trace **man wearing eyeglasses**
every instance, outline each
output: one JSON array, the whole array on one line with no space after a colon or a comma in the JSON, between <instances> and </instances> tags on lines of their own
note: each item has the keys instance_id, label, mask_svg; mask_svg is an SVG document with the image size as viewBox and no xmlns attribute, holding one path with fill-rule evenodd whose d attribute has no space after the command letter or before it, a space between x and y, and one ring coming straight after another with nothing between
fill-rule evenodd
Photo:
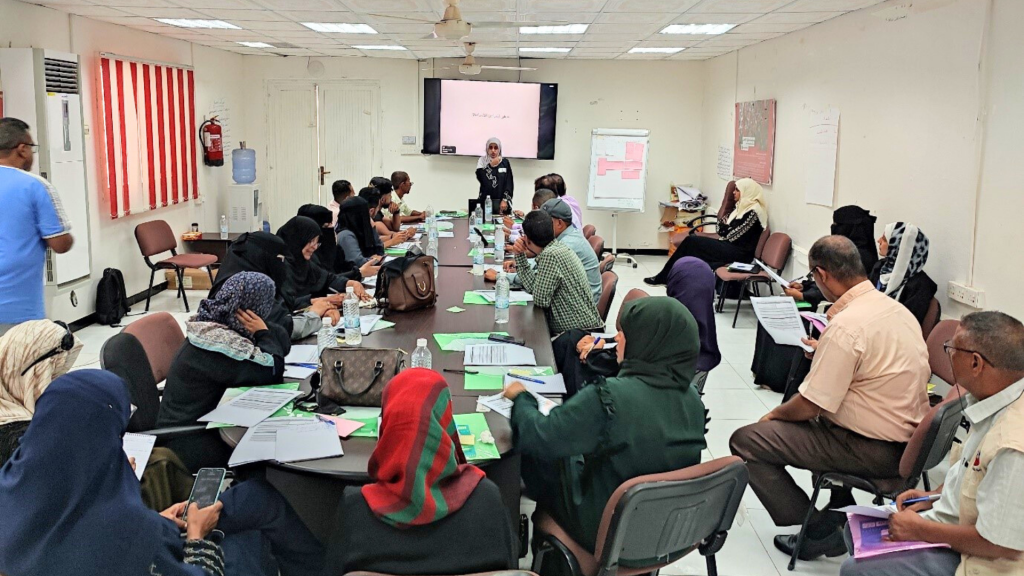
<instances>
[{"instance_id":1,"label":"man wearing eyeglasses","mask_svg":"<svg viewBox=\"0 0 1024 576\"><path fill-rule=\"evenodd\" d=\"M1024 402L1024 324L1001 312L979 312L965 316L952 339L945 344L955 382L968 393L961 397L964 416L971 426L958 459L953 460L942 487L930 492L909 490L897 497L898 512L889 518L889 536L895 541L922 541L951 547L918 550L844 562L840 576L896 575L933 576L1015 574L1024 573ZM930 496L939 498L906 505L907 500Z\"/></svg>"},{"instance_id":2,"label":"man wearing eyeglasses","mask_svg":"<svg viewBox=\"0 0 1024 576\"><path fill-rule=\"evenodd\" d=\"M0 336L13 325L26 321L46 318L43 297L43 270L47 247L58 253L67 253L73 246L71 226L55 188L43 178L31 173L36 148L27 123L10 117L0 119L0 220Z\"/></svg>"},{"instance_id":3,"label":"man wearing eyeglasses","mask_svg":"<svg viewBox=\"0 0 1024 576\"><path fill-rule=\"evenodd\" d=\"M801 525L811 504L808 497L786 470L787 465L816 473L839 472L874 479L899 479L899 464L907 443L929 408L926 385L931 374L927 350L917 319L903 305L876 289L868 279L856 246L843 236L829 236L816 241L807 255L817 285L832 305L827 314L830 322L819 341L805 341L815 349L810 372L793 398L771 411L760 422L737 430L730 440L731 451L747 461L751 487L778 526ZM812 513L800 559L809 560L824 555L831 557L846 554L842 531L846 515L831 510L855 503L851 489L836 487L826 508ZM773 541L777 548L791 555L797 537L782 534Z\"/></svg>"}]
</instances>

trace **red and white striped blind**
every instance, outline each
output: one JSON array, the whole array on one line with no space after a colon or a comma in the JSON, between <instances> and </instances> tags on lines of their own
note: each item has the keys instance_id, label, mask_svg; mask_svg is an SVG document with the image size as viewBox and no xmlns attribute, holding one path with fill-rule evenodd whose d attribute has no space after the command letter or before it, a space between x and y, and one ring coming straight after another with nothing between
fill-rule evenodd
<instances>
[{"instance_id":1,"label":"red and white striped blind","mask_svg":"<svg viewBox=\"0 0 1024 576\"><path fill-rule=\"evenodd\" d=\"M106 178L112 219L186 201L199 196L197 177L197 141L195 115L195 86L193 70L159 64L137 62L102 56L100 62L102 109L106 163Z\"/></svg>"}]
</instances>

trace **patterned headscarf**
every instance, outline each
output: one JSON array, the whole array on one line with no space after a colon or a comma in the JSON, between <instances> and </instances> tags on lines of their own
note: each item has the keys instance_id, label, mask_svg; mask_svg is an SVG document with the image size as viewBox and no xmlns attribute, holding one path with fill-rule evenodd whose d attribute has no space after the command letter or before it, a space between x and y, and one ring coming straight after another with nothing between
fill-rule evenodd
<instances>
[{"instance_id":1,"label":"patterned headscarf","mask_svg":"<svg viewBox=\"0 0 1024 576\"><path fill-rule=\"evenodd\" d=\"M0 338L0 426L14 422L31 420L35 411L36 401L53 380L69 371L82 349L82 342L75 338L73 349L59 353L34 365L22 376L23 371L38 358L59 347L66 332L65 328L50 320L33 320L16 325Z\"/></svg>"},{"instance_id":2,"label":"patterned headscarf","mask_svg":"<svg viewBox=\"0 0 1024 576\"><path fill-rule=\"evenodd\" d=\"M269 314L274 302L275 286L272 280L264 274L253 272L239 272L225 282L215 297L202 300L197 314L192 318L191 322L210 322L223 325L246 339L253 340L253 335L236 319L236 313L240 310L249 310L263 318Z\"/></svg>"},{"instance_id":3,"label":"patterned headscarf","mask_svg":"<svg viewBox=\"0 0 1024 576\"><path fill-rule=\"evenodd\" d=\"M929 249L929 241L926 235L918 229L916 225L902 222L889 223L885 228L885 236L888 240L888 251L881 268L879 281L877 288L890 297L898 299L903 288L908 280L923 269L927 261Z\"/></svg>"},{"instance_id":4,"label":"patterned headscarf","mask_svg":"<svg viewBox=\"0 0 1024 576\"><path fill-rule=\"evenodd\" d=\"M362 494L373 513L384 522L397 527L420 526L438 521L461 508L484 476L483 471L467 462L462 450L452 412L450 391L443 377L435 371L415 367L404 371L387 384L382 397L382 418L378 443L369 461L368 472L374 483L362 486Z\"/></svg>"}]
</instances>

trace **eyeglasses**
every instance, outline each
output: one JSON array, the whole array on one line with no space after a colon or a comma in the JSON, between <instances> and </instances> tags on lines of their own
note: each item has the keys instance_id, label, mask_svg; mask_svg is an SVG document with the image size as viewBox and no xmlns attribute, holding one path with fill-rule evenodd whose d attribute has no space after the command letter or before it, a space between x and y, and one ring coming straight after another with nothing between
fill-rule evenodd
<instances>
[{"instance_id":1,"label":"eyeglasses","mask_svg":"<svg viewBox=\"0 0 1024 576\"><path fill-rule=\"evenodd\" d=\"M953 346L950 339L943 344L943 348L952 363L952 351L959 351L970 354L976 354L989 364L994 368L997 366L981 353L975 350L966 349Z\"/></svg>"},{"instance_id":2,"label":"eyeglasses","mask_svg":"<svg viewBox=\"0 0 1024 576\"><path fill-rule=\"evenodd\" d=\"M20 376L25 376L31 368L38 364L63 352L70 351L74 346L74 337L69 327L66 323L59 321L55 321L56 324L64 329L65 333L62 337L59 345L45 354L36 359L23 370Z\"/></svg>"}]
</instances>

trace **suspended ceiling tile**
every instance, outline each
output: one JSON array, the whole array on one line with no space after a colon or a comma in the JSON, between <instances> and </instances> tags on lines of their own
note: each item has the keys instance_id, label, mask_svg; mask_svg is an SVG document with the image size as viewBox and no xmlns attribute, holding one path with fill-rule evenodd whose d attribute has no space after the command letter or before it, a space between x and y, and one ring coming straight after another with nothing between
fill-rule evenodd
<instances>
[{"instance_id":1,"label":"suspended ceiling tile","mask_svg":"<svg viewBox=\"0 0 1024 576\"><path fill-rule=\"evenodd\" d=\"M674 24L733 24L737 25L754 20L762 16L761 14L715 13L694 13L690 11L671 22Z\"/></svg>"},{"instance_id":2,"label":"suspended ceiling tile","mask_svg":"<svg viewBox=\"0 0 1024 576\"><path fill-rule=\"evenodd\" d=\"M194 8L200 10L212 9L217 10L221 9L234 10L258 10L262 7L247 0L173 0L176 5L188 8ZM112 0L112 3L116 3L121 0ZM93 0L97 2L103 0Z\"/></svg>"},{"instance_id":3,"label":"suspended ceiling tile","mask_svg":"<svg viewBox=\"0 0 1024 576\"><path fill-rule=\"evenodd\" d=\"M663 27L656 24L591 24L587 31L587 35L622 34L631 34L639 36L647 36L659 32Z\"/></svg>"},{"instance_id":4,"label":"suspended ceiling tile","mask_svg":"<svg viewBox=\"0 0 1024 576\"><path fill-rule=\"evenodd\" d=\"M673 21L679 15L676 13L658 12L650 12L632 13L623 12L619 13L607 13L601 14L595 19L595 23L604 24L646 24L665 25Z\"/></svg>"},{"instance_id":5,"label":"suspended ceiling tile","mask_svg":"<svg viewBox=\"0 0 1024 576\"><path fill-rule=\"evenodd\" d=\"M342 3L336 0L250 0L253 2L271 10L280 11L292 10L321 11L349 11Z\"/></svg>"},{"instance_id":6,"label":"suspended ceiling tile","mask_svg":"<svg viewBox=\"0 0 1024 576\"><path fill-rule=\"evenodd\" d=\"M589 24L595 22L600 13L595 12L545 12L541 13L520 13L515 21L524 22L541 22L575 24Z\"/></svg>"},{"instance_id":7,"label":"suspended ceiling tile","mask_svg":"<svg viewBox=\"0 0 1024 576\"><path fill-rule=\"evenodd\" d=\"M520 14L531 13L543 13L560 12L572 14L578 12L587 12L598 13L602 11L605 5L607 0L518 0L518 11Z\"/></svg>"},{"instance_id":8,"label":"suspended ceiling tile","mask_svg":"<svg viewBox=\"0 0 1024 576\"><path fill-rule=\"evenodd\" d=\"M779 11L786 12L804 12L827 11L852 11L861 9L878 4L885 0L797 0L787 5Z\"/></svg>"},{"instance_id":9,"label":"suspended ceiling tile","mask_svg":"<svg viewBox=\"0 0 1024 576\"><path fill-rule=\"evenodd\" d=\"M843 15L845 12L773 12L760 17L751 22L758 24L783 24L806 23L818 23Z\"/></svg>"},{"instance_id":10,"label":"suspended ceiling tile","mask_svg":"<svg viewBox=\"0 0 1024 576\"><path fill-rule=\"evenodd\" d=\"M604 12L629 12L633 13L644 12L673 12L677 14L684 12L697 4L701 0L609 0L604 8Z\"/></svg>"},{"instance_id":11,"label":"suspended ceiling tile","mask_svg":"<svg viewBox=\"0 0 1024 576\"><path fill-rule=\"evenodd\" d=\"M430 0L342 0L349 10L361 13L388 13L395 12L400 13L424 11L440 11L443 3Z\"/></svg>"},{"instance_id":12,"label":"suspended ceiling tile","mask_svg":"<svg viewBox=\"0 0 1024 576\"><path fill-rule=\"evenodd\" d=\"M307 32L309 29L297 23L288 21L236 21L234 23L240 26L244 29L264 31L273 31L277 32L282 31Z\"/></svg>"},{"instance_id":13,"label":"suspended ceiling tile","mask_svg":"<svg viewBox=\"0 0 1024 576\"><path fill-rule=\"evenodd\" d=\"M176 7L176 5L166 0L107 0L105 1L74 2L78 4L92 4L118 8L125 7ZM58 2L62 4L66 2Z\"/></svg>"},{"instance_id":14,"label":"suspended ceiling tile","mask_svg":"<svg viewBox=\"0 0 1024 576\"><path fill-rule=\"evenodd\" d=\"M640 34L588 34L580 41L598 41L621 42L625 42L638 41L646 38L650 35Z\"/></svg>"},{"instance_id":15,"label":"suspended ceiling tile","mask_svg":"<svg viewBox=\"0 0 1024 576\"><path fill-rule=\"evenodd\" d=\"M792 2L792 0L702 0L699 4L693 7L690 11L692 13L731 13L764 14L783 7Z\"/></svg>"},{"instance_id":16,"label":"suspended ceiling tile","mask_svg":"<svg viewBox=\"0 0 1024 576\"><path fill-rule=\"evenodd\" d=\"M581 48L596 49L610 49L611 51L620 50L627 50L635 45L637 42L623 42L601 41L586 40L578 42L577 47Z\"/></svg>"},{"instance_id":17,"label":"suspended ceiling tile","mask_svg":"<svg viewBox=\"0 0 1024 576\"><path fill-rule=\"evenodd\" d=\"M117 9L104 6L86 5L79 4L71 5L57 5L48 3L46 6L56 10L67 12L72 14L94 18L109 18L130 16L130 14Z\"/></svg>"},{"instance_id":18,"label":"suspended ceiling tile","mask_svg":"<svg viewBox=\"0 0 1024 576\"><path fill-rule=\"evenodd\" d=\"M165 7L137 7L133 6L120 8L120 10L130 15L152 18L196 19L200 19L207 18L201 13L187 8Z\"/></svg>"},{"instance_id":19,"label":"suspended ceiling tile","mask_svg":"<svg viewBox=\"0 0 1024 576\"><path fill-rule=\"evenodd\" d=\"M280 10L273 12L281 17L298 22L342 23L362 23L362 20L354 13L341 11L329 12L298 10Z\"/></svg>"},{"instance_id":20,"label":"suspended ceiling tile","mask_svg":"<svg viewBox=\"0 0 1024 576\"><path fill-rule=\"evenodd\" d=\"M643 47L679 47L688 48L699 44L705 39L701 37L679 35L670 37L661 36L655 37L639 42L636 46Z\"/></svg>"},{"instance_id":21,"label":"suspended ceiling tile","mask_svg":"<svg viewBox=\"0 0 1024 576\"><path fill-rule=\"evenodd\" d=\"M372 25L379 24L423 23L427 23L432 24L438 21L440 17L437 13L420 11L422 12L390 13L391 12L358 13L361 20Z\"/></svg>"},{"instance_id":22,"label":"suspended ceiling tile","mask_svg":"<svg viewBox=\"0 0 1024 576\"><path fill-rule=\"evenodd\" d=\"M201 7L196 10L209 18L222 20L230 22L280 21L287 21L289 19L275 12L268 10L245 9L247 10L204 8Z\"/></svg>"},{"instance_id":23,"label":"suspended ceiling tile","mask_svg":"<svg viewBox=\"0 0 1024 576\"><path fill-rule=\"evenodd\" d=\"M803 23L787 24L767 23L763 24L757 23L748 23L739 26L730 31L730 34L748 34L771 33L787 33L802 29L813 25L813 23Z\"/></svg>"},{"instance_id":24,"label":"suspended ceiling tile","mask_svg":"<svg viewBox=\"0 0 1024 576\"><path fill-rule=\"evenodd\" d=\"M517 8L517 0L461 0L460 7L464 14L467 12L492 11L509 11L514 12Z\"/></svg>"}]
</instances>

